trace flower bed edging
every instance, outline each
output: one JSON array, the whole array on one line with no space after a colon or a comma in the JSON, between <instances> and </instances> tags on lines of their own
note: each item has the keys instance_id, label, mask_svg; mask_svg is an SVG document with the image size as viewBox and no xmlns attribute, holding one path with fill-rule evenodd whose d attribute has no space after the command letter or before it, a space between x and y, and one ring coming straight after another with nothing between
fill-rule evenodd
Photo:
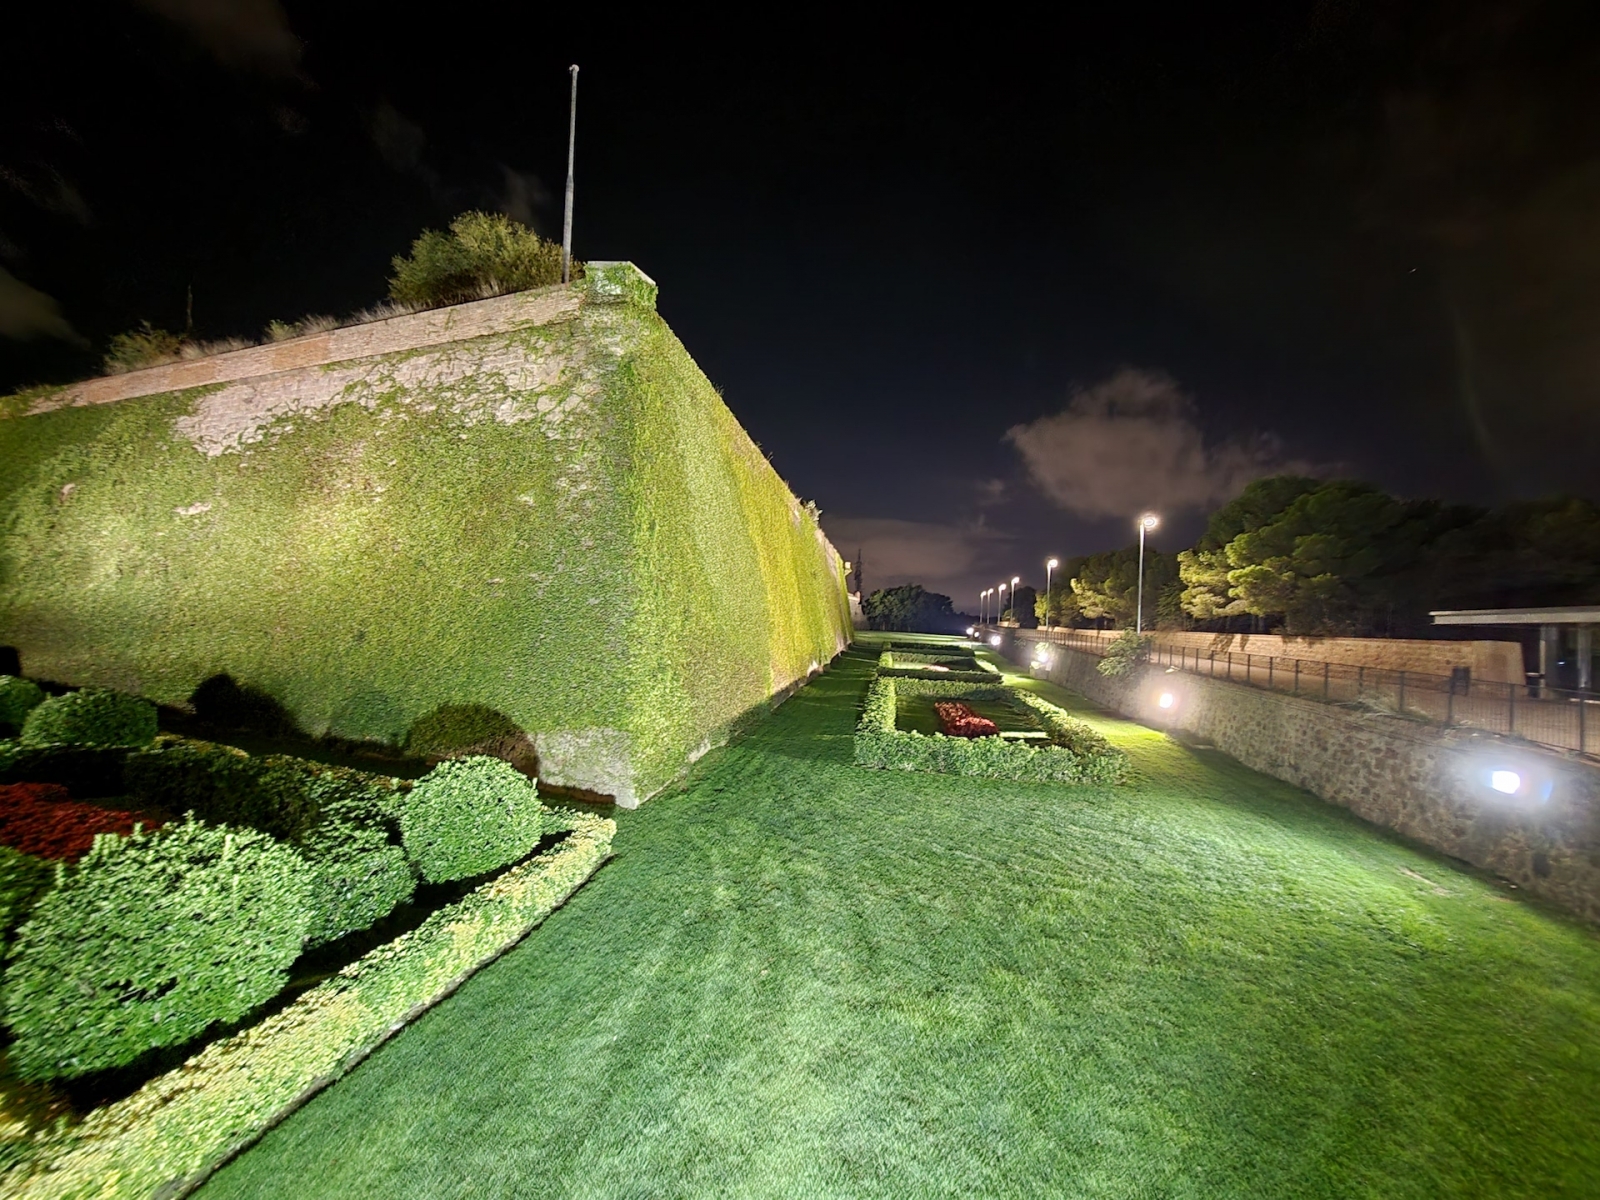
<instances>
[{"instance_id":1,"label":"flower bed edging","mask_svg":"<svg viewBox=\"0 0 1600 1200\"><path fill-rule=\"evenodd\" d=\"M126 1099L94 1111L79 1124L52 1134L42 1130L30 1156L0 1179L0 1191L8 1196L56 1200L72 1197L182 1197L324 1087L341 1077L387 1040L524 937L568 897L610 856L616 822L582 813L560 813L560 825L570 826L570 835L550 851L512 869L433 915L412 931L376 949L259 1024L212 1045Z\"/></svg>"},{"instance_id":2,"label":"flower bed edging","mask_svg":"<svg viewBox=\"0 0 1600 1200\"><path fill-rule=\"evenodd\" d=\"M976 686L945 680L932 681L891 676L880 672L870 682L853 740L853 760L857 766L881 769L915 770L1036 783L1115 785L1126 780L1127 755L1069 714L1028 693L1003 686ZM897 728L897 703L900 692L960 699L1020 701L1042 718L1053 743L1038 747L997 737L953 738L940 734L927 735Z\"/></svg>"}]
</instances>

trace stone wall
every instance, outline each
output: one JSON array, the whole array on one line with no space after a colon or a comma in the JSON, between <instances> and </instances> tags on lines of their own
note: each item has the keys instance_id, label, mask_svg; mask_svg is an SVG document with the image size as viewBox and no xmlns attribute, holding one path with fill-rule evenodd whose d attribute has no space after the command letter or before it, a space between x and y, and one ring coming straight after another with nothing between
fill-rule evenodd
<instances>
[{"instance_id":1,"label":"stone wall","mask_svg":"<svg viewBox=\"0 0 1600 1200\"><path fill-rule=\"evenodd\" d=\"M1271 656L1449 677L1455 667L1469 667L1473 680L1522 684L1525 680L1521 644L1515 641L1360 638L1353 637L1289 638L1277 635L1243 635L1194 632L1152 632L1158 645L1184 648L1191 653ZM1072 630L1072 637L1108 642L1118 636L1120 631Z\"/></svg>"},{"instance_id":2,"label":"stone wall","mask_svg":"<svg viewBox=\"0 0 1600 1200\"><path fill-rule=\"evenodd\" d=\"M1245 765L1305 789L1360 816L1504 878L1591 921L1600 922L1600 768L1521 743L1463 729L1442 729L1406 719L1156 667L1144 667L1119 680L1100 675L1093 654L1057 648L1049 669L1034 667L1034 674L1152 726L1173 728L1208 740ZM1029 630L1006 634L1002 651L1018 661L1027 662L1036 639ZM1504 795L1488 786L1491 771L1514 770L1524 782L1517 795ZM1163 691L1176 699L1170 711L1157 705Z\"/></svg>"}]
</instances>

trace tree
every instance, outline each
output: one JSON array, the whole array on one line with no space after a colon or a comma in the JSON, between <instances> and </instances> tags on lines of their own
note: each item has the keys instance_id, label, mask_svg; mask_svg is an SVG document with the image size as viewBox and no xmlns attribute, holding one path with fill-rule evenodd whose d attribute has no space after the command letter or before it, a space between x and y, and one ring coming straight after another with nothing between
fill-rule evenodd
<instances>
[{"instance_id":1,"label":"tree","mask_svg":"<svg viewBox=\"0 0 1600 1200\"><path fill-rule=\"evenodd\" d=\"M1225 549L1239 535L1254 532L1278 517L1291 503L1322 485L1317 479L1295 476L1274 476L1250 482L1236 498L1213 513L1195 547L1177 555L1181 582L1180 603L1183 612L1202 621L1251 611L1230 590L1228 574L1232 566Z\"/></svg>"},{"instance_id":2,"label":"tree","mask_svg":"<svg viewBox=\"0 0 1600 1200\"><path fill-rule=\"evenodd\" d=\"M1238 533L1224 546L1226 603L1218 595L1219 565L1214 551L1196 552L1187 558L1188 582L1184 595L1184 607L1197 617L1242 612L1281 622L1287 633L1300 635L1390 632L1415 609L1425 588L1427 550L1437 538L1470 518L1470 510L1450 509L1435 501L1401 501L1365 483L1339 479L1299 494L1281 512Z\"/></svg>"},{"instance_id":3,"label":"tree","mask_svg":"<svg viewBox=\"0 0 1600 1200\"><path fill-rule=\"evenodd\" d=\"M1069 625L1082 616L1076 595L1071 586L1071 579L1080 572L1086 559L1083 555L1064 560L1052 574L1048 592L1036 595L1034 607L1035 616L1040 624L1059 625Z\"/></svg>"},{"instance_id":4,"label":"tree","mask_svg":"<svg viewBox=\"0 0 1600 1200\"><path fill-rule=\"evenodd\" d=\"M907 584L874 592L863 601L863 610L872 629L893 631L950 632L957 624L951 598L945 595L928 592L920 584Z\"/></svg>"},{"instance_id":5,"label":"tree","mask_svg":"<svg viewBox=\"0 0 1600 1200\"><path fill-rule=\"evenodd\" d=\"M1012 607L1007 609L1003 619L1016 620L1020 627L1033 628L1037 626L1038 592L1032 586L1020 585L1014 591Z\"/></svg>"},{"instance_id":6,"label":"tree","mask_svg":"<svg viewBox=\"0 0 1600 1200\"><path fill-rule=\"evenodd\" d=\"M1084 618L1110 620L1116 627L1131 627L1135 622L1138 594L1139 548L1134 544L1124 549L1087 556L1069 582L1079 609ZM1160 595L1177 580L1177 559L1146 546L1144 558L1144 611L1146 623L1153 626L1157 621Z\"/></svg>"}]
</instances>

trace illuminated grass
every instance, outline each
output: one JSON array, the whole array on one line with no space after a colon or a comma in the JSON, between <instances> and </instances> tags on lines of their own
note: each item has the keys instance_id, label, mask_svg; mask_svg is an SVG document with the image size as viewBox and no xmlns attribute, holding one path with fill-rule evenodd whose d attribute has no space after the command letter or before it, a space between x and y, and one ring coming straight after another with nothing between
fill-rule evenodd
<instances>
[{"instance_id":1,"label":"illuminated grass","mask_svg":"<svg viewBox=\"0 0 1600 1200\"><path fill-rule=\"evenodd\" d=\"M747 1196L1419 1197L1592 1195L1600 1172L1600 938L1438 858L1415 851L1303 793L1124 721L1081 713L1134 757L1136 782L1120 788L1034 786L851 767L851 732L876 653L853 653L737 744L702 761L686 789L619 816L618 857L542 929L220 1174L202 1197Z\"/></svg>"}]
</instances>

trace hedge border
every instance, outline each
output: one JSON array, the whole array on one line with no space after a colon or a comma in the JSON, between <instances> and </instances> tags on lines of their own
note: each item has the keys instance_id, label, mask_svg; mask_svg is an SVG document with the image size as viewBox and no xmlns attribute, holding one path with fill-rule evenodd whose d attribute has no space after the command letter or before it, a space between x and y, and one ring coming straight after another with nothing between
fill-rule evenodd
<instances>
[{"instance_id":1,"label":"hedge border","mask_svg":"<svg viewBox=\"0 0 1600 1200\"><path fill-rule=\"evenodd\" d=\"M1036 783L1110 785L1124 782L1128 771L1127 756L1088 726L1038 696L1002 685L985 686L942 679L899 678L879 672L870 682L853 740L853 759L857 766L880 769L899 769ZM1052 736L1052 745L1040 747L996 738L964 739L897 729L897 700L902 688L907 694L941 696L956 699L1004 700L1023 704L1038 714Z\"/></svg>"},{"instance_id":2,"label":"hedge border","mask_svg":"<svg viewBox=\"0 0 1600 1200\"><path fill-rule=\"evenodd\" d=\"M616 822L587 814L560 812L559 821L572 829L563 842L436 912L414 930L378 948L252 1028L214 1044L125 1099L92 1112L80 1124L56 1132L40 1130L31 1155L0 1179L0 1191L11 1197L52 1200L83 1196L176 1199L190 1194L212 1174L324 1088L343 1076L389 1039L518 942L578 889L610 855Z\"/></svg>"}]
</instances>

